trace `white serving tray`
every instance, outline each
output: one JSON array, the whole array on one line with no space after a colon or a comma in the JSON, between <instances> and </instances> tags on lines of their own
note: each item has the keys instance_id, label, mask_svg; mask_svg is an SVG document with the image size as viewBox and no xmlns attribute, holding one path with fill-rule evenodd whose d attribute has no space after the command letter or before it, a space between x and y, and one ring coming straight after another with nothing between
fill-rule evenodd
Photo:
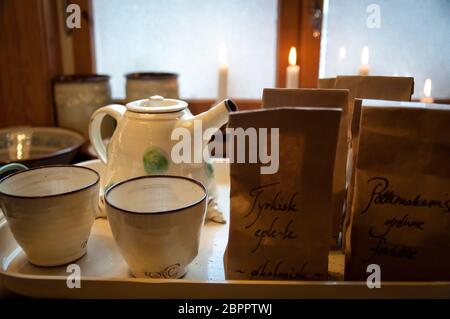
<instances>
[{"instance_id":1,"label":"white serving tray","mask_svg":"<svg viewBox=\"0 0 450 319\"><path fill-rule=\"evenodd\" d=\"M88 253L75 263L79 265L81 270L81 288L68 288L66 267L37 267L28 263L23 252L14 239L5 220L0 219L0 280L7 289L22 295L35 297L82 298L255 298L405 298L409 297L434 298L439 297L450 298L450 282L401 282L382 283L381 289L368 289L365 282L342 282L344 256L338 252L332 252L329 259L330 281L315 282L309 281L227 281L224 276L223 255L228 236L228 224L224 225L207 222L203 230L199 254L189 268L187 275L182 279L137 279L132 277L113 240L107 220L96 219L88 245ZM215 160L214 164L219 196L219 207L225 211L228 219L229 215L229 164L224 160ZM100 165L98 161L91 161L81 164L98 169Z\"/></svg>"}]
</instances>

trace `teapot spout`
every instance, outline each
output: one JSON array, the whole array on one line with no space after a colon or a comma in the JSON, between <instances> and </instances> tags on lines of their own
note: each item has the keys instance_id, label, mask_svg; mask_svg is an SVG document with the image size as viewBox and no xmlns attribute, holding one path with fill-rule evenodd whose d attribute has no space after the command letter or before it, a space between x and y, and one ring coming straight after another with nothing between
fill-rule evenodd
<instances>
[{"instance_id":1,"label":"teapot spout","mask_svg":"<svg viewBox=\"0 0 450 319\"><path fill-rule=\"evenodd\" d=\"M228 122L228 116L230 112L238 111L238 107L232 100L227 99L214 106L210 109L194 117L194 120L201 120L203 132L204 132L204 139L209 140L218 129L222 126Z\"/></svg>"}]
</instances>

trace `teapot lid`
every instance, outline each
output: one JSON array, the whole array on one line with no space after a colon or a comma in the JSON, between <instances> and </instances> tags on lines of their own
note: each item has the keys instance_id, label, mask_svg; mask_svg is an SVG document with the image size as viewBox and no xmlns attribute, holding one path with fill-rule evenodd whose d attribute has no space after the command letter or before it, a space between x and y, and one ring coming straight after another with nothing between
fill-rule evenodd
<instances>
[{"instance_id":1,"label":"teapot lid","mask_svg":"<svg viewBox=\"0 0 450 319\"><path fill-rule=\"evenodd\" d=\"M132 112L145 113L168 113L177 112L185 109L189 105L184 101L173 99L167 99L161 96L156 95L148 98L131 102L126 105L127 109Z\"/></svg>"}]
</instances>

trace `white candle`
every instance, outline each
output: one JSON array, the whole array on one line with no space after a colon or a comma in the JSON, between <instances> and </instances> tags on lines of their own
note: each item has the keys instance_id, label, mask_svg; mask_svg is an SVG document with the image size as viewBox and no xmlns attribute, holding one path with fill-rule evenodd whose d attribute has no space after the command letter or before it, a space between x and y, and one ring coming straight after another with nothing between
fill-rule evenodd
<instances>
[{"instance_id":1,"label":"white candle","mask_svg":"<svg viewBox=\"0 0 450 319\"><path fill-rule=\"evenodd\" d=\"M299 78L300 66L297 65L297 54L296 49L295 47L291 47L288 60L289 62L289 66L287 67L286 74L286 87L289 88L298 88Z\"/></svg>"},{"instance_id":2,"label":"white candle","mask_svg":"<svg viewBox=\"0 0 450 319\"><path fill-rule=\"evenodd\" d=\"M421 102L426 103L434 103L434 99L431 97L432 83L431 79L427 78L424 85L424 95L420 100Z\"/></svg>"},{"instance_id":3,"label":"white candle","mask_svg":"<svg viewBox=\"0 0 450 319\"><path fill-rule=\"evenodd\" d=\"M221 43L219 47L219 62L218 85L218 92L217 101L221 101L227 98L228 96L228 91L227 93L228 85L228 76L227 53L227 49L224 43Z\"/></svg>"},{"instance_id":4,"label":"white candle","mask_svg":"<svg viewBox=\"0 0 450 319\"><path fill-rule=\"evenodd\" d=\"M361 64L359 67L359 75L364 76L365 76L369 75L370 68L368 63L369 61L369 48L366 46L364 46L362 51L361 58Z\"/></svg>"}]
</instances>

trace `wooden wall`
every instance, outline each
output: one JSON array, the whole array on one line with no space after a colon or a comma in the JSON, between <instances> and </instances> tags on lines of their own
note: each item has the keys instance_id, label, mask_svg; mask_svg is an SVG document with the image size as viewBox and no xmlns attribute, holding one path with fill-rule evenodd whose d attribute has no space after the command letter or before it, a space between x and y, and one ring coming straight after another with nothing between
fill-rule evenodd
<instances>
[{"instance_id":1,"label":"wooden wall","mask_svg":"<svg viewBox=\"0 0 450 319\"><path fill-rule=\"evenodd\" d=\"M0 41L1 45L0 56L0 128L15 125L35 125L46 126L54 124L54 115L52 101L51 79L56 75L61 73L61 64L58 29L56 11L56 2L45 0L28 0L24 1L10 0L0 0Z\"/></svg>"},{"instance_id":2,"label":"wooden wall","mask_svg":"<svg viewBox=\"0 0 450 319\"><path fill-rule=\"evenodd\" d=\"M320 48L320 34L314 38L313 33L314 29L312 23L313 19L314 9L323 9L323 0L278 0L278 28L277 51L277 72L276 83L277 87L285 87L286 83L286 69L288 62L289 51L292 46L296 46L298 59L296 64L300 65L300 73L299 86L303 88L316 88L319 70Z\"/></svg>"},{"instance_id":3,"label":"wooden wall","mask_svg":"<svg viewBox=\"0 0 450 319\"><path fill-rule=\"evenodd\" d=\"M94 24L93 17L92 0L71 0L67 2L79 5L81 10L81 29L72 29L72 36L75 73L95 73L96 71L95 53Z\"/></svg>"}]
</instances>

